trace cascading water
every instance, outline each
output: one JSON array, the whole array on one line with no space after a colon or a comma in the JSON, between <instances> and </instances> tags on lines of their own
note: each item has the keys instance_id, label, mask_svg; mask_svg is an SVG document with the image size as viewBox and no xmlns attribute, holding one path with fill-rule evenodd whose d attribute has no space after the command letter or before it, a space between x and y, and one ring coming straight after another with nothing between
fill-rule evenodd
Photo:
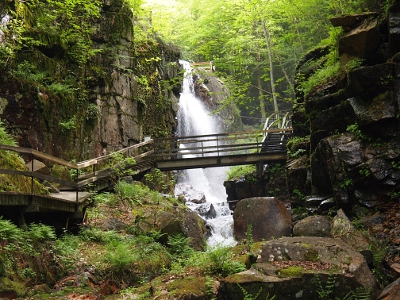
<instances>
[{"instance_id":1,"label":"cascading water","mask_svg":"<svg viewBox=\"0 0 400 300\"><path fill-rule=\"evenodd\" d=\"M226 201L226 196L225 189L223 185L226 175L227 168L223 167L217 168L184 170L178 180L176 195L183 194L190 189L203 192L207 203L202 203L186 202L187 206L197 212L204 218L211 229L211 235L207 241L210 246L214 246L218 244L225 245L230 245L234 243L232 228L233 220L230 210ZM195 96L190 64L185 61L180 61L185 70L182 92L180 96L178 116L178 128L177 132L178 136L185 136L209 134L219 133L219 122L206 108L199 99Z\"/></svg>"}]
</instances>

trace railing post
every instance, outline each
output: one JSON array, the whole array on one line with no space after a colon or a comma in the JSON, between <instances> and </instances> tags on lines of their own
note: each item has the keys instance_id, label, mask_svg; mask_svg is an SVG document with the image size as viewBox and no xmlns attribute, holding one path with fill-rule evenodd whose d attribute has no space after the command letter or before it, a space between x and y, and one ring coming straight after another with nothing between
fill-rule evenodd
<instances>
[{"instance_id":1,"label":"railing post","mask_svg":"<svg viewBox=\"0 0 400 300\"><path fill-rule=\"evenodd\" d=\"M34 170L34 156L32 152L31 157L31 173L32 171L31 180L31 194L34 195L34 178L33 174Z\"/></svg>"},{"instance_id":2,"label":"railing post","mask_svg":"<svg viewBox=\"0 0 400 300\"><path fill-rule=\"evenodd\" d=\"M79 197L78 190L79 190L78 183L79 170L77 167L76 172L76 177L75 181L76 185L76 202L78 205L79 201Z\"/></svg>"},{"instance_id":3,"label":"railing post","mask_svg":"<svg viewBox=\"0 0 400 300\"><path fill-rule=\"evenodd\" d=\"M219 137L217 134L217 155L219 158Z\"/></svg>"},{"instance_id":4,"label":"railing post","mask_svg":"<svg viewBox=\"0 0 400 300\"><path fill-rule=\"evenodd\" d=\"M202 157L204 157L204 148L203 141L201 141Z\"/></svg>"}]
</instances>

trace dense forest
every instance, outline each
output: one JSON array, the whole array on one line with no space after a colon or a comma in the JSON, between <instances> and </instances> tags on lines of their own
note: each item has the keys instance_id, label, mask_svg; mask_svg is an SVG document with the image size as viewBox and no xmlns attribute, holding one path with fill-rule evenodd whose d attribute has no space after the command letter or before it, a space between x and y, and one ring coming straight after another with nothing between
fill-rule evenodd
<instances>
[{"instance_id":1,"label":"dense forest","mask_svg":"<svg viewBox=\"0 0 400 300\"><path fill-rule=\"evenodd\" d=\"M42 212L35 204L2 206L0 221L0 299L178 299L187 300L316 299L382 299L398 292L400 281L384 289L400 275L400 222L398 216L400 188L399 94L399 30L400 2L392 0L99 0L0 0L0 145L0 192L47 196L66 187L27 176L13 177L16 173L33 174L34 162L29 155L18 155L9 150L19 146L37 150L72 163L111 153L111 162L100 166L111 170L110 181L105 189L91 189L95 184L86 186L90 204L85 210L57 214L50 209ZM183 74L179 59L195 62L213 62L211 72L194 68L197 84L213 96L203 83L216 77L228 96L211 108L216 115L226 108L239 129L261 129L267 117L278 111L292 113L293 135L287 144L286 163L232 168L225 183L242 189L233 191L235 208L230 213L242 227L234 246L206 245L213 228L204 216L188 207L189 200L173 192L180 174L153 169L140 175L128 168L136 163L113 152L153 138L166 138L175 134ZM60 182L70 181L101 170L82 168L81 173L44 160L37 178L60 177ZM273 231L269 236L259 228ZM209 206L206 213L215 214ZM348 45L342 40L350 36Z\"/></svg>"},{"instance_id":2,"label":"dense forest","mask_svg":"<svg viewBox=\"0 0 400 300\"><path fill-rule=\"evenodd\" d=\"M126 2L136 17L135 38L138 43L150 35L156 35L180 48L184 59L194 61L212 61L219 75L229 86L231 97L225 101L233 101L239 106L244 123L255 125L262 124L267 115L279 110L290 110L295 98L295 69L304 54L319 46L330 46L332 50L329 60L320 61L320 68L332 72L338 69L335 49L341 30L332 26L328 18L338 15L356 13L385 8L375 1L298 1L294 0L276 1L159 1L131 0ZM2 13L2 25L8 28L2 31L2 40L8 40L7 44L1 47L2 68L10 67L11 59L19 49L27 49L37 47L45 50L57 45L58 49L53 55L66 55L80 66L95 56L97 50L92 48L92 41L89 37L96 30L89 23L99 17L98 2L70 1L66 2L54 1L46 1L46 5L38 1L17 2L3 1ZM306 91L311 88L304 83L300 88ZM14 6L11 15L5 14ZM68 25L62 25L64 20L68 20ZM29 64L20 68L29 68Z\"/></svg>"},{"instance_id":3,"label":"dense forest","mask_svg":"<svg viewBox=\"0 0 400 300\"><path fill-rule=\"evenodd\" d=\"M223 0L219 1L204 0L200 1L154 1L146 1L144 14L151 19L152 29L165 39L179 46L182 50L184 59L195 61L213 61L219 76L229 84L231 98L226 101L233 101L240 107L244 123L256 125L262 124L266 116L278 110L290 110L295 98L295 80L296 66L305 54L316 47L329 46L332 51L328 60L321 61L319 68L325 71L325 76L338 70L336 47L342 29L334 27L329 21L331 17L344 14L359 13L377 9L379 4L375 1L299 1L293 0L273 1L267 0L247 1L243 0L227 1ZM311 87L305 84L297 88L304 89L306 93Z\"/></svg>"}]
</instances>

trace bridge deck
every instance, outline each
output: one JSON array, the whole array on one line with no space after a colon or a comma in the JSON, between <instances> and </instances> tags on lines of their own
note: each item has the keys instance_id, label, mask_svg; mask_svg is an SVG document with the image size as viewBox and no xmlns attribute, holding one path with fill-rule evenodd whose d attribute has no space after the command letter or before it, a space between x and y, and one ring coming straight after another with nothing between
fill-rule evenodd
<instances>
[{"instance_id":1,"label":"bridge deck","mask_svg":"<svg viewBox=\"0 0 400 300\"><path fill-rule=\"evenodd\" d=\"M8 192L0 193L0 206L25 206L27 210L56 210L70 212L78 212L91 203L91 194L82 190L90 184L93 191L110 185L116 168L132 169L138 172L142 172L155 167L163 171L249 164L256 164L270 162L281 162L286 160L286 145L287 137L292 131L291 127L285 129L272 129L253 132L230 133L157 139L143 142L120 150L111 154L80 162L75 164L32 149L4 145L0 145L0 150L12 151L29 156L34 160L42 160L48 163L71 169L76 175L74 180L69 180L39 173L34 171L32 162L32 170L20 170L0 169L0 174L31 177L32 192L34 179L46 181L67 187L74 191L55 193L48 195L36 195L32 193L18 193ZM123 157L130 157L135 159L136 165L125 165L115 161L115 154L119 154Z\"/></svg>"},{"instance_id":2,"label":"bridge deck","mask_svg":"<svg viewBox=\"0 0 400 300\"><path fill-rule=\"evenodd\" d=\"M241 165L250 164L256 164L260 162L281 162L286 161L286 153L257 153L253 154L247 154L212 156L185 158L180 159L176 160L164 160L155 162L155 167L163 171L174 170L178 170L198 168L218 167L225 166Z\"/></svg>"},{"instance_id":3,"label":"bridge deck","mask_svg":"<svg viewBox=\"0 0 400 300\"><path fill-rule=\"evenodd\" d=\"M82 211L84 207L85 207L92 202L91 197L92 194L87 192L79 192L78 194L75 192L69 192L66 191L58 193L52 193L48 195L35 195L23 193L19 193L7 192L0 193L0 206L14 206L25 207L27 211L33 212L31 211L55 210L60 211L71 212ZM78 200L76 197L78 196Z\"/></svg>"}]
</instances>

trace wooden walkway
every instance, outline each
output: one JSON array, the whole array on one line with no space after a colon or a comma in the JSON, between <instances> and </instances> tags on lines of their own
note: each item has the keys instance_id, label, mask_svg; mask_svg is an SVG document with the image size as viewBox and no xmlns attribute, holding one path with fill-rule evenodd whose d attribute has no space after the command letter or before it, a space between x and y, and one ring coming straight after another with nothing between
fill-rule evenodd
<instances>
[{"instance_id":1,"label":"wooden walkway","mask_svg":"<svg viewBox=\"0 0 400 300\"><path fill-rule=\"evenodd\" d=\"M48 165L59 165L69 169L71 173L76 175L71 178L61 178L51 175L45 175L34 171L33 164L31 170L21 170L0 169L0 174L27 176L31 178L32 186L31 193L24 193L6 192L0 193L0 206L17 206L22 207L24 211L42 211L51 210L69 212L84 212L86 206L92 202L91 191L102 189L111 186L116 168L130 169L140 173L156 167L162 171L248 164L263 164L269 162L284 162L286 158L286 142L288 137L292 132L291 128L272 128L258 131L223 134L219 134L166 138L146 141L120 150L111 154L76 163L68 162L33 149L0 145L0 151L13 151L31 158L31 161L38 160ZM38 195L33 192L33 180L46 181L56 185L60 189L60 193L51 193L47 195ZM135 164L126 166L116 165L115 155L120 155L124 158L130 157L136 160Z\"/></svg>"}]
</instances>

